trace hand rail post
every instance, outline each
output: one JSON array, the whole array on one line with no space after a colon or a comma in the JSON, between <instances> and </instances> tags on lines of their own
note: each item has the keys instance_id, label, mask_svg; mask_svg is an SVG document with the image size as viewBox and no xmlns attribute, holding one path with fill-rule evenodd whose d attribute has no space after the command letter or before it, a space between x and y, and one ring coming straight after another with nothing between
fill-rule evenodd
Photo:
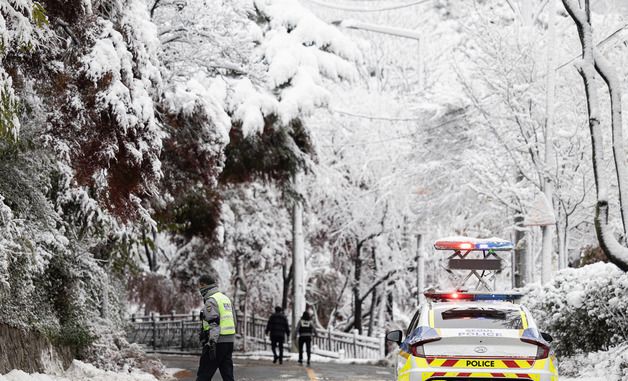
<instances>
[{"instance_id":1,"label":"hand rail post","mask_svg":"<svg viewBox=\"0 0 628 381\"><path fill-rule=\"evenodd\" d=\"M380 351L379 349L380 354L380 358L385 358L386 356L386 345L385 334L380 337Z\"/></svg>"},{"instance_id":2,"label":"hand rail post","mask_svg":"<svg viewBox=\"0 0 628 381\"><path fill-rule=\"evenodd\" d=\"M154 312L151 312L152 330L152 343L153 351L157 350L156 349L156 339L157 333L156 320Z\"/></svg>"},{"instance_id":3,"label":"hand rail post","mask_svg":"<svg viewBox=\"0 0 628 381\"><path fill-rule=\"evenodd\" d=\"M180 322L180 341L181 351L184 351L185 348L184 335L185 322L186 321L182 320Z\"/></svg>"},{"instance_id":4,"label":"hand rail post","mask_svg":"<svg viewBox=\"0 0 628 381\"><path fill-rule=\"evenodd\" d=\"M356 358L357 358L357 339L358 331L359 330L355 329L353 331L353 357Z\"/></svg>"},{"instance_id":5,"label":"hand rail post","mask_svg":"<svg viewBox=\"0 0 628 381\"><path fill-rule=\"evenodd\" d=\"M328 349L331 353L332 349L332 333L331 326L328 326L328 330L327 334L328 340Z\"/></svg>"}]
</instances>

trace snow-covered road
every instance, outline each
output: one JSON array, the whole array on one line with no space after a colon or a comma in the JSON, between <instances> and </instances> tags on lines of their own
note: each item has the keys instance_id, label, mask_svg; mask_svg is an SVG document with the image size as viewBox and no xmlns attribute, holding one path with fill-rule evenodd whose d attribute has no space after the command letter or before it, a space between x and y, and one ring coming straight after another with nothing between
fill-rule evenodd
<instances>
[{"instance_id":1,"label":"snow-covered road","mask_svg":"<svg viewBox=\"0 0 628 381\"><path fill-rule=\"evenodd\" d=\"M349 380L362 381L388 381L393 379L393 370L381 366L357 364L349 365L345 364L313 362L310 368L298 364L295 358L285 361L283 365L273 364L270 358L265 359L235 358L235 376L238 381L272 381L276 380L297 381L345 381ZM159 356L165 365L180 370L175 372L178 380L187 381L194 381L199 358L195 356ZM222 380L217 373L213 380Z\"/></svg>"},{"instance_id":2,"label":"snow-covered road","mask_svg":"<svg viewBox=\"0 0 628 381\"><path fill-rule=\"evenodd\" d=\"M235 361L235 371L236 379L240 381L273 381L277 380L292 381L390 381L394 378L392 369L380 366L360 364L343 364L323 362L313 362L311 367L305 367L298 364L294 358L289 359L282 365L275 365L268 359L237 357ZM5 375L0 375L0 381L158 381L150 374L136 372L130 373L117 373L100 370L90 365L75 361L65 373L56 375L30 374L15 370ZM195 381L199 357L191 355L158 355L164 364L170 368L170 373L179 381ZM561 378L560 381L610 381L603 378ZM217 381L222 380L218 373L213 379Z\"/></svg>"}]
</instances>

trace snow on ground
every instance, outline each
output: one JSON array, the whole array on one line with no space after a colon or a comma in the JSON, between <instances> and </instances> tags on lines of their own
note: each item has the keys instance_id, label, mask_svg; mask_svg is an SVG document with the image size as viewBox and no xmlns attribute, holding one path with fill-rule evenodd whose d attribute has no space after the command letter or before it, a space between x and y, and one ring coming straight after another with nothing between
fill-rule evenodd
<instances>
[{"instance_id":1,"label":"snow on ground","mask_svg":"<svg viewBox=\"0 0 628 381\"><path fill-rule=\"evenodd\" d=\"M75 360L72 364L63 374L51 375L37 373L29 374L19 370L14 370L4 375L0 375L0 381L158 381L155 377L147 373L136 371L120 373L109 371L105 371L97 368L92 365Z\"/></svg>"},{"instance_id":2,"label":"snow on ground","mask_svg":"<svg viewBox=\"0 0 628 381\"><path fill-rule=\"evenodd\" d=\"M573 380L585 381L592 380L619 381L628 380L628 344L625 344L605 350L577 355L567 358L559 359L559 368L562 374L569 376L578 376L578 378L573 378ZM565 374L571 370L574 370L573 374ZM561 377L561 381L570 379Z\"/></svg>"}]
</instances>

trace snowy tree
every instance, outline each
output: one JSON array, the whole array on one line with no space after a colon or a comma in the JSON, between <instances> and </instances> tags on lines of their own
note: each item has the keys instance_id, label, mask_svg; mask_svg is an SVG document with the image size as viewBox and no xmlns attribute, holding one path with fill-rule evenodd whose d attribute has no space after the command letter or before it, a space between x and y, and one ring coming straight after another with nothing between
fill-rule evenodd
<instances>
[{"instance_id":1,"label":"snowy tree","mask_svg":"<svg viewBox=\"0 0 628 381\"><path fill-rule=\"evenodd\" d=\"M407 125L400 123L391 124L386 120L371 120L350 115L341 115L321 112L312 117L316 133L318 165L313 169L313 176L308 182L308 211L314 222L308 238L312 247L311 259L319 263L328 263L337 271L312 273L308 293L313 296L329 289L327 304L317 306L322 320L349 330L353 328L361 331L367 327L369 334L384 324L381 313L386 306L389 294L393 293L391 285L404 276L403 254L407 254L405 231L411 229L413 218L410 210L407 182L408 163ZM382 95L363 89L353 89L347 101L337 101L335 108L366 106L373 112L386 112L394 115L403 110L388 94ZM319 279L327 279L328 283L322 284ZM330 121L340 123L339 128ZM393 140L396 144L385 144Z\"/></svg>"},{"instance_id":2,"label":"snowy tree","mask_svg":"<svg viewBox=\"0 0 628 381\"><path fill-rule=\"evenodd\" d=\"M120 206L117 201L131 207L117 216L134 216L143 209L138 200L158 180L159 129L155 121L152 101L160 75L151 52L151 26L142 24L144 11L140 2L119 3L103 2L92 8L89 1L63 5L50 2L11 1L0 4L0 76L2 83L0 158L0 192L3 236L0 251L0 302L4 307L0 317L2 324L38 332L46 332L46 338L80 352L99 338L121 326L123 311L120 275L128 269L127 244L120 238L126 227L108 212ZM131 178L122 158L129 160L135 169L144 164L146 177ZM115 181L122 180L142 185L128 187ZM103 120L114 130L101 129ZM110 342L103 342L100 351L109 348ZM96 171L104 177L95 180Z\"/></svg>"},{"instance_id":3,"label":"snowy tree","mask_svg":"<svg viewBox=\"0 0 628 381\"><path fill-rule=\"evenodd\" d=\"M595 222L596 231L600 245L611 261L624 271L628 271L628 249L621 245L615 237L609 222L609 194L608 183L603 172L604 158L604 152L598 91L595 84L596 73L600 75L605 82L608 89L611 101L611 124L613 147L613 153L615 164L615 175L618 180L619 199L624 235L626 235L626 218L624 214L627 210L625 204L627 198L623 192L627 192L625 183L627 175L625 165L625 150L622 130L621 105L621 84L613 67L597 50L593 43L593 32L589 5L589 1L585 0L583 9L570 0L564 0L563 4L576 24L582 47L582 62L577 66L584 82L586 93L589 117L589 123L593 152L592 156L597 195Z\"/></svg>"}]
</instances>

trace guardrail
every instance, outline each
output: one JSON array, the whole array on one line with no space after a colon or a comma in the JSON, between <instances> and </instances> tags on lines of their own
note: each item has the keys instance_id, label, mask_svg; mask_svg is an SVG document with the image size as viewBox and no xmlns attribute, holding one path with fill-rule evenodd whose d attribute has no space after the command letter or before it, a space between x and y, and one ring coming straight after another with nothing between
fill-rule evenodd
<instances>
[{"instance_id":1,"label":"guardrail","mask_svg":"<svg viewBox=\"0 0 628 381\"><path fill-rule=\"evenodd\" d=\"M127 331L127 338L131 342L147 346L154 351L200 352L199 335L201 328L200 314L196 311L188 314L169 314L165 315L153 314L145 316L132 316ZM313 338L313 352L324 356L340 358L377 359L384 357L384 337L380 338L358 335L357 330L352 333L346 333L333 330L318 331L318 336ZM252 316L245 319L237 318L236 349L244 351L270 350L270 343L265 333L267 319Z\"/></svg>"}]
</instances>

